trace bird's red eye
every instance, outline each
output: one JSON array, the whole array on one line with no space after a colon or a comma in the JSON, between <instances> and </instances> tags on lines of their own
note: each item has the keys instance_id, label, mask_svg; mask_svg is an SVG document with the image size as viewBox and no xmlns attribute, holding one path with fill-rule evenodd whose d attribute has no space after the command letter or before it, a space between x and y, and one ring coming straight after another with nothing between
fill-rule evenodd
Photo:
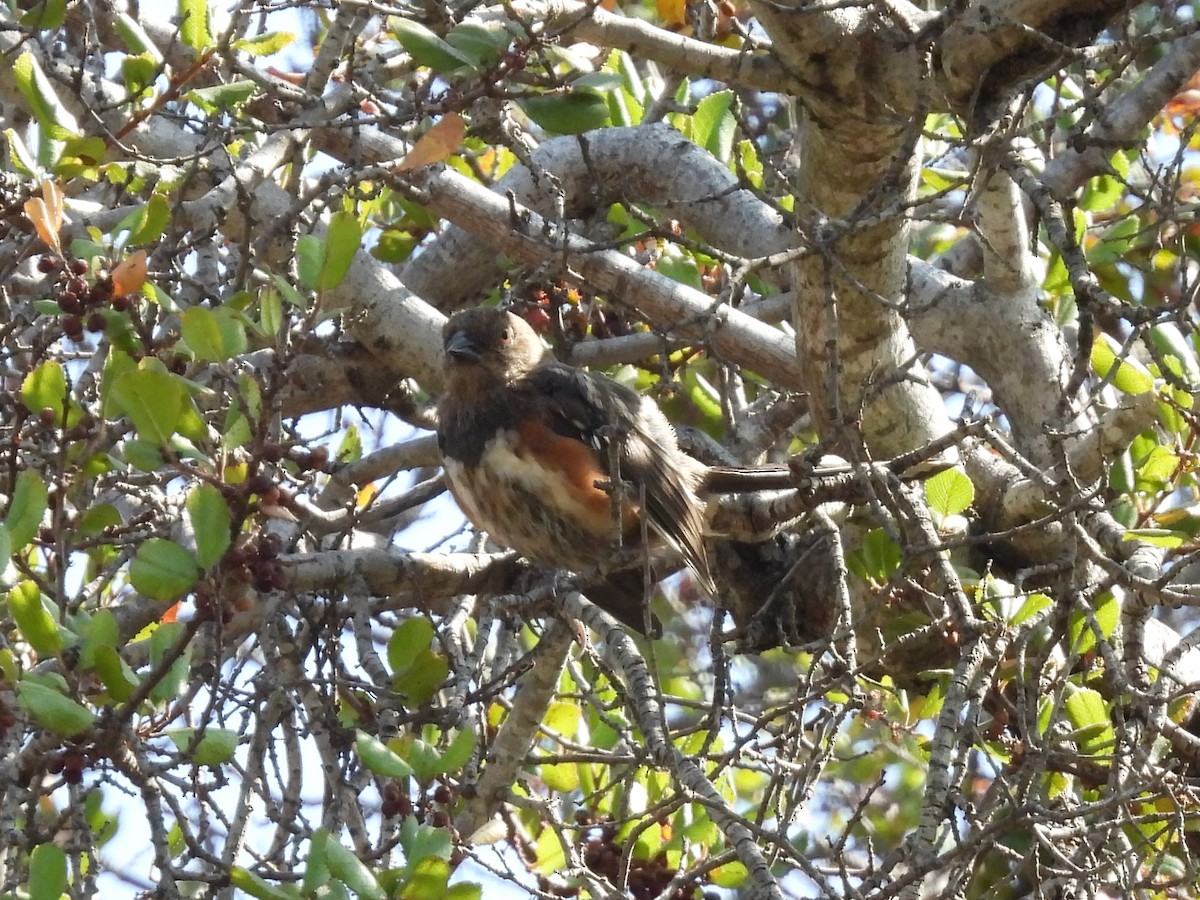
<instances>
[{"instance_id":1,"label":"bird's red eye","mask_svg":"<svg viewBox=\"0 0 1200 900\"><path fill-rule=\"evenodd\" d=\"M501 333L500 340L501 344L506 344L511 341L513 334L511 327L505 327Z\"/></svg>"}]
</instances>

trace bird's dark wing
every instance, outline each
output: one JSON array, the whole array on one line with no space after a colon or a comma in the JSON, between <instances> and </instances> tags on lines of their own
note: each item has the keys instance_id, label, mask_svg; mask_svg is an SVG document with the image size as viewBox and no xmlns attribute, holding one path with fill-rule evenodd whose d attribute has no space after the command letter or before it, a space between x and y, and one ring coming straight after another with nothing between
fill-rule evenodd
<instances>
[{"instance_id":1,"label":"bird's dark wing","mask_svg":"<svg viewBox=\"0 0 1200 900\"><path fill-rule=\"evenodd\" d=\"M703 539L704 523L702 508L694 493L702 467L679 449L673 431L657 407L626 386L600 375L557 363L540 366L526 377L542 422L559 435L576 440L592 448L599 466L608 478L614 478L611 462L615 451L621 481L628 485L629 499L636 504L644 494L648 526L677 551L702 579L707 590L713 591Z\"/></svg>"}]
</instances>

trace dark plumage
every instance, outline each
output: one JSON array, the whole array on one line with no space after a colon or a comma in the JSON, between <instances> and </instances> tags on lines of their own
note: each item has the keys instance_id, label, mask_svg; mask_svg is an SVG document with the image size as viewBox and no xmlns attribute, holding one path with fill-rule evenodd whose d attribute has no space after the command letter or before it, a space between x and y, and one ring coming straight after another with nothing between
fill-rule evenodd
<instances>
[{"instance_id":1,"label":"dark plumage","mask_svg":"<svg viewBox=\"0 0 1200 900\"><path fill-rule=\"evenodd\" d=\"M553 361L527 322L506 311L480 307L455 313L445 325L446 385L439 407L439 442L450 489L469 520L500 543L545 566L585 572L610 560L617 537L625 547L642 544L642 516L651 535L677 551L709 592L715 591L704 544L704 503L696 493L706 478L707 467L680 451L673 428L653 402L608 377ZM596 600L632 627L644 630L641 591L620 587L625 599ZM614 506L613 483L619 478L620 510Z\"/></svg>"}]
</instances>

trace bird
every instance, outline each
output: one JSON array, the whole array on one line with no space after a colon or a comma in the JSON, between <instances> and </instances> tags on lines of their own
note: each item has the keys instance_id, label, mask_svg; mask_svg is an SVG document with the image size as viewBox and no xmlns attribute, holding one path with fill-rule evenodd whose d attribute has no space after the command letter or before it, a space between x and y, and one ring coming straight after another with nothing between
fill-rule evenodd
<instances>
[{"instance_id":1,"label":"bird","mask_svg":"<svg viewBox=\"0 0 1200 900\"><path fill-rule=\"evenodd\" d=\"M511 311L482 305L453 313L443 327L444 389L437 406L438 442L448 488L469 522L498 542L541 566L586 574L603 568L614 559L614 546L641 548L645 531L653 544L670 547L694 573L700 586L711 595L717 594L704 541L706 500L700 494L719 472L730 485L730 469L708 466L681 450L674 428L653 400L606 376L557 361L528 322ZM641 569L611 572L584 593L627 625L644 634L648 620L654 633L659 625L644 610Z\"/></svg>"}]
</instances>

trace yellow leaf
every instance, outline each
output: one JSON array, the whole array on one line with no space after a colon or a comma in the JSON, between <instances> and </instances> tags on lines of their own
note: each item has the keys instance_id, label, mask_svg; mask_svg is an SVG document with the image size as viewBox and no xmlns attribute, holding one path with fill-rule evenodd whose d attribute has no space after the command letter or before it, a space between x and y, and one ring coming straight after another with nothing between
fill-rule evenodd
<instances>
[{"instance_id":1,"label":"yellow leaf","mask_svg":"<svg viewBox=\"0 0 1200 900\"><path fill-rule=\"evenodd\" d=\"M379 493L378 487L374 483L370 483L357 492L356 497L356 503L357 507L362 508L368 506Z\"/></svg>"}]
</instances>

